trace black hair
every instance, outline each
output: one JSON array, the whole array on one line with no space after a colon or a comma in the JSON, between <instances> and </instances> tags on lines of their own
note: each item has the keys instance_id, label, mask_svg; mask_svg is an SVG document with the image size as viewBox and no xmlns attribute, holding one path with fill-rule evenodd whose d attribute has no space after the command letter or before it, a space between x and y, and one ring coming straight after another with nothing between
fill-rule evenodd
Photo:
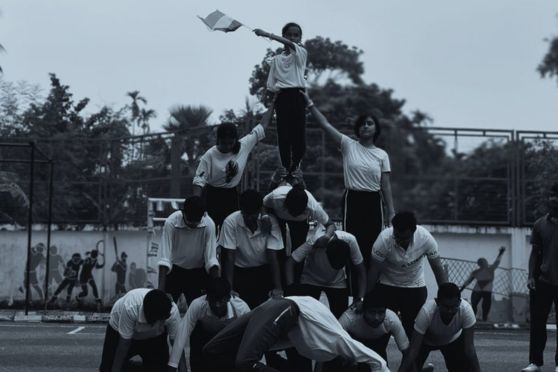
<instances>
[{"instance_id":1,"label":"black hair","mask_svg":"<svg viewBox=\"0 0 558 372\"><path fill-rule=\"evenodd\" d=\"M186 198L182 210L186 219L190 221L201 221L202 218L206 210L205 204L203 200L200 196L191 196Z\"/></svg>"},{"instance_id":2,"label":"black hair","mask_svg":"<svg viewBox=\"0 0 558 372\"><path fill-rule=\"evenodd\" d=\"M558 182L554 182L556 183L553 183L550 189L550 193L553 194L558 194Z\"/></svg>"},{"instance_id":3,"label":"black hair","mask_svg":"<svg viewBox=\"0 0 558 372\"><path fill-rule=\"evenodd\" d=\"M75 258L79 257L80 258L81 258L81 254L76 252L77 253L72 254L72 259Z\"/></svg>"},{"instance_id":4,"label":"black hair","mask_svg":"<svg viewBox=\"0 0 558 372\"><path fill-rule=\"evenodd\" d=\"M292 22L290 22L283 26L282 31L282 36L285 35L285 34L290 27L296 27L298 28L300 32L300 36L302 37L302 30L300 25L296 23Z\"/></svg>"},{"instance_id":5,"label":"black hair","mask_svg":"<svg viewBox=\"0 0 558 372\"><path fill-rule=\"evenodd\" d=\"M156 321L161 320L165 320L169 318L171 314L172 301L163 290L157 289L151 289L145 296L143 300L143 309L146 320L152 326Z\"/></svg>"},{"instance_id":6,"label":"black hair","mask_svg":"<svg viewBox=\"0 0 558 372\"><path fill-rule=\"evenodd\" d=\"M437 296L438 299L452 299L456 298L459 299L460 297L460 292L459 287L455 284L450 282L446 282L441 284L440 284L438 289Z\"/></svg>"},{"instance_id":7,"label":"black hair","mask_svg":"<svg viewBox=\"0 0 558 372\"><path fill-rule=\"evenodd\" d=\"M95 249L91 251L91 256L92 258L96 258L96 256L97 258L99 251Z\"/></svg>"},{"instance_id":8,"label":"black hair","mask_svg":"<svg viewBox=\"0 0 558 372\"><path fill-rule=\"evenodd\" d=\"M416 217L414 213L410 211L401 211L396 213L392 220L392 224L394 229L401 231L412 230L416 229L417 222Z\"/></svg>"},{"instance_id":9,"label":"black hair","mask_svg":"<svg viewBox=\"0 0 558 372\"><path fill-rule=\"evenodd\" d=\"M356 135L358 139L360 137L359 132L360 128L365 125L365 122L367 118L371 118L373 121L375 125L375 132L373 138L373 142L376 143L378 137L380 136L381 132L381 127L379 119L373 114L369 113L365 114L363 114L359 115L355 122L354 127L353 127L355 135Z\"/></svg>"},{"instance_id":10,"label":"black hair","mask_svg":"<svg viewBox=\"0 0 558 372\"><path fill-rule=\"evenodd\" d=\"M287 210L291 215L296 217L301 214L306 210L308 202L308 196L305 190L303 185L299 184L293 186L291 190L287 194L285 199L284 204Z\"/></svg>"},{"instance_id":11,"label":"black hair","mask_svg":"<svg viewBox=\"0 0 558 372\"><path fill-rule=\"evenodd\" d=\"M348 243L338 238L335 238L330 240L327 244L326 249L326 254L331 265L335 269L339 270L345 266L350 256L350 247Z\"/></svg>"},{"instance_id":12,"label":"black hair","mask_svg":"<svg viewBox=\"0 0 558 372\"><path fill-rule=\"evenodd\" d=\"M367 293L364 298L363 305L364 309L377 308L386 308L385 300L383 296L379 295L379 291L373 291L368 293Z\"/></svg>"},{"instance_id":13,"label":"black hair","mask_svg":"<svg viewBox=\"0 0 558 372\"><path fill-rule=\"evenodd\" d=\"M248 189L243 192L240 196L239 201L239 206L241 211L248 214L253 214L258 212L261 210L263 203L263 198L261 194L257 191L253 189Z\"/></svg>"},{"instance_id":14,"label":"black hair","mask_svg":"<svg viewBox=\"0 0 558 372\"><path fill-rule=\"evenodd\" d=\"M217 140L225 138L232 138L236 140L235 144L232 151L235 155L240 151L241 144L238 138L238 134L236 125L232 123L223 123L218 126L216 136Z\"/></svg>"},{"instance_id":15,"label":"black hair","mask_svg":"<svg viewBox=\"0 0 558 372\"><path fill-rule=\"evenodd\" d=\"M220 277L212 278L208 280L206 285L205 292L208 297L217 298L223 298L229 296L231 292L231 288L230 284L226 278Z\"/></svg>"}]
</instances>

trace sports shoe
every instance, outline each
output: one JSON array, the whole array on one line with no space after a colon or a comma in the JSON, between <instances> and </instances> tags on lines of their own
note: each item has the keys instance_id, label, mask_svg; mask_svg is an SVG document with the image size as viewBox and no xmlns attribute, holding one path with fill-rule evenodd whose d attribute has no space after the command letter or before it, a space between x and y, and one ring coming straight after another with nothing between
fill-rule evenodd
<instances>
[{"instance_id":1,"label":"sports shoe","mask_svg":"<svg viewBox=\"0 0 558 372\"><path fill-rule=\"evenodd\" d=\"M434 369L434 365L432 363L428 363L425 367L422 368L422 372L433 372L435 368Z\"/></svg>"},{"instance_id":2,"label":"sports shoe","mask_svg":"<svg viewBox=\"0 0 558 372\"><path fill-rule=\"evenodd\" d=\"M541 366L539 366L533 363L530 363L529 365L521 370L523 372L538 372L542 371Z\"/></svg>"}]
</instances>

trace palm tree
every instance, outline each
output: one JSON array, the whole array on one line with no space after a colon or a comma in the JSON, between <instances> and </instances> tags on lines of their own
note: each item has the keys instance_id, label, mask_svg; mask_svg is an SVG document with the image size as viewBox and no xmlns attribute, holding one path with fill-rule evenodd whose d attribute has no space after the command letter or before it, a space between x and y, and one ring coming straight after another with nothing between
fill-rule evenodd
<instances>
[{"instance_id":1,"label":"palm tree","mask_svg":"<svg viewBox=\"0 0 558 372\"><path fill-rule=\"evenodd\" d=\"M129 96L132 100L130 107L131 112L132 116L132 135L135 135L135 123L139 124L141 112L139 102L142 102L143 104L147 104L147 100L142 96L140 96L140 91L134 90L136 91L127 92L127 96Z\"/></svg>"},{"instance_id":2,"label":"palm tree","mask_svg":"<svg viewBox=\"0 0 558 372\"><path fill-rule=\"evenodd\" d=\"M6 52L5 48L0 44L0 52ZM0 65L0 73L3 73L2 67Z\"/></svg>"},{"instance_id":3,"label":"palm tree","mask_svg":"<svg viewBox=\"0 0 558 372\"><path fill-rule=\"evenodd\" d=\"M171 108L169 118L167 124L163 125L164 129L170 132L177 132L173 137L171 147L171 176L173 181L171 183L171 197L177 197L181 195L180 190L180 178L183 174L183 170L181 164L181 159L184 153L186 153L188 173L193 170L198 159L202 152L206 149L209 142L208 130L192 130L207 126L209 118L212 114L212 110L204 106L180 105Z\"/></svg>"}]
</instances>

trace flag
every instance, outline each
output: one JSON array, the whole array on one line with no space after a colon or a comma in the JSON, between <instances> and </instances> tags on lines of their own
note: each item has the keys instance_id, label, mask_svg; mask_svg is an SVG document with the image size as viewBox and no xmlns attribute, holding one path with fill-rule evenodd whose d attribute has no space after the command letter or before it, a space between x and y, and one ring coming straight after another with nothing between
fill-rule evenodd
<instances>
[{"instance_id":1,"label":"flag","mask_svg":"<svg viewBox=\"0 0 558 372\"><path fill-rule=\"evenodd\" d=\"M204 18L198 16L198 18L212 30L218 30L226 32L236 31L242 24L228 16L218 10L216 10Z\"/></svg>"}]
</instances>

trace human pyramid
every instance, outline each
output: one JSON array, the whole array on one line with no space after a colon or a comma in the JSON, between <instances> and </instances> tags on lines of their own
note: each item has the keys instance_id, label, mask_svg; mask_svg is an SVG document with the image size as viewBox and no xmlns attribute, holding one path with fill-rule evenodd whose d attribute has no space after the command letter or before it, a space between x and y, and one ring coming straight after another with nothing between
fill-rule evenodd
<instances>
[{"instance_id":1,"label":"human pyramid","mask_svg":"<svg viewBox=\"0 0 558 372\"><path fill-rule=\"evenodd\" d=\"M441 350L449 371L481 371L473 342L473 329L476 319L471 306L461 298L458 286L449 282L440 260L437 242L409 211L395 212L391 194L389 155L375 144L381 132L380 120L369 114L360 115L354 125L355 140L339 132L315 106L305 89L306 49L301 45L302 28L294 23L287 23L279 36L257 29L254 34L282 43L285 49L272 60L267 89L276 94L273 103L250 133L240 139L233 124L222 124L217 128L216 144L202 156L193 181L193 194L186 198L182 209L171 214L165 222L161 238L158 289L133 289L114 304L107 328L100 371L120 371L132 355L141 354L144 366L151 371L176 370L197 372L273 371L388 371L386 347L392 335L402 356L400 371L421 370L431 350ZM327 136L340 146L343 159L345 191L342 210L344 230L339 230L310 191L306 190L300 165L305 153L306 111L311 113ZM250 188L239 194L238 187L251 151L263 137L275 111L277 118L278 147L281 163L271 179L275 188L265 196ZM431 267L439 287L436 299L427 301L427 291L424 275L424 256ZM183 293L189 306L182 319L175 303ZM324 291L329 307L318 301ZM309 233L309 221L316 221L317 227ZM173 344L169 351L168 337Z\"/></svg>"}]
</instances>

